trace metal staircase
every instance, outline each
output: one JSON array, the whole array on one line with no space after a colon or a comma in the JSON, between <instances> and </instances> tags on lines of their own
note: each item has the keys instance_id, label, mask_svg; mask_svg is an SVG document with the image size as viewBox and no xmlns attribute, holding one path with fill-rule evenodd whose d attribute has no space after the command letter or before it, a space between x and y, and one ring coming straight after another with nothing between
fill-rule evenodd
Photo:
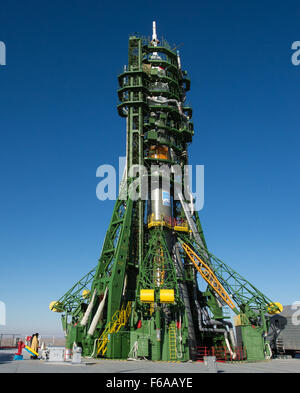
<instances>
[{"instance_id":1,"label":"metal staircase","mask_svg":"<svg viewBox=\"0 0 300 393\"><path fill-rule=\"evenodd\" d=\"M114 333L116 333L120 330L122 326L125 326L131 313L131 302L128 302L126 307L123 305L121 309L116 311L113 316L111 322L108 323L106 327L97 341L97 355L99 356L100 355L104 356L107 350L107 346L110 340L110 335Z\"/></svg>"}]
</instances>

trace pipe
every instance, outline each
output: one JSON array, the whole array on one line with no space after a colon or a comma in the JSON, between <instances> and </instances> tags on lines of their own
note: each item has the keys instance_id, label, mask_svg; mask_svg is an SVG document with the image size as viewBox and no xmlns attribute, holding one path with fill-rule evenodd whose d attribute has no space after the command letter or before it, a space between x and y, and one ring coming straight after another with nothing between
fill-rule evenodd
<instances>
[{"instance_id":1,"label":"pipe","mask_svg":"<svg viewBox=\"0 0 300 393\"><path fill-rule=\"evenodd\" d=\"M231 350L233 349L231 349L229 341L227 335L227 331L225 334L224 332L225 342L230 353L232 357L232 359L235 359L236 357L236 353Z\"/></svg>"},{"instance_id":2,"label":"pipe","mask_svg":"<svg viewBox=\"0 0 300 393\"><path fill-rule=\"evenodd\" d=\"M202 315L201 308L197 299L196 286L194 283L193 285L194 301L196 306L198 317L198 326L200 331L203 331L202 322Z\"/></svg>"},{"instance_id":3,"label":"pipe","mask_svg":"<svg viewBox=\"0 0 300 393\"><path fill-rule=\"evenodd\" d=\"M201 309L202 314L205 318L205 323L206 325L210 325L215 326L213 325L220 326L224 326L224 323L221 321L213 319L211 319L206 309L204 308Z\"/></svg>"},{"instance_id":4,"label":"pipe","mask_svg":"<svg viewBox=\"0 0 300 393\"><path fill-rule=\"evenodd\" d=\"M125 296L125 293L127 285L127 274L125 274L124 283L123 289L122 296Z\"/></svg>"},{"instance_id":5,"label":"pipe","mask_svg":"<svg viewBox=\"0 0 300 393\"><path fill-rule=\"evenodd\" d=\"M222 328L203 328L201 323L199 320L199 330L203 332L207 332L222 333L224 334L224 337L226 345L233 359L237 358L236 357L236 353L232 351L228 338L228 334L226 328L220 329ZM210 320L210 324L215 324L215 322L218 322L220 325L220 321L214 320Z\"/></svg>"},{"instance_id":6,"label":"pipe","mask_svg":"<svg viewBox=\"0 0 300 393\"><path fill-rule=\"evenodd\" d=\"M211 320L205 308L201 308L197 299L197 297L196 286L194 282L193 286L194 300L196 307L198 315L198 326L200 331L205 332L211 331L218 332L224 332L224 329L219 329L203 327L202 322L202 317L206 318L205 319L204 326L211 325L220 325L219 321ZM218 323L210 323L210 321L212 322L213 321Z\"/></svg>"},{"instance_id":7,"label":"pipe","mask_svg":"<svg viewBox=\"0 0 300 393\"><path fill-rule=\"evenodd\" d=\"M160 96L160 99L159 99L155 96L149 96L146 98L152 101L160 104L167 103L175 103L177 107L179 112L184 118L189 119L187 115L186 115L182 112L181 103L175 99L168 99L164 97Z\"/></svg>"},{"instance_id":8,"label":"pipe","mask_svg":"<svg viewBox=\"0 0 300 393\"><path fill-rule=\"evenodd\" d=\"M108 287L106 287L104 294L104 296L98 307L96 314L95 314L89 329L88 331L88 335L92 336L94 333L97 325L102 315L108 291Z\"/></svg>"},{"instance_id":9,"label":"pipe","mask_svg":"<svg viewBox=\"0 0 300 393\"><path fill-rule=\"evenodd\" d=\"M80 326L85 326L87 323L94 304L94 301L96 293L96 288L93 293L92 298L84 315L80 323Z\"/></svg>"},{"instance_id":10,"label":"pipe","mask_svg":"<svg viewBox=\"0 0 300 393\"><path fill-rule=\"evenodd\" d=\"M205 250L205 246L203 241L199 233L195 222L192 217L191 212L191 210L189 206L184 200L183 196L181 192L178 192L177 196L176 196L180 202L182 206L189 225L192 232L195 240L199 245L202 249L204 256L205 260L208 261L210 260L209 256ZM191 203L192 205L192 201L191 199Z\"/></svg>"},{"instance_id":11,"label":"pipe","mask_svg":"<svg viewBox=\"0 0 300 393\"><path fill-rule=\"evenodd\" d=\"M265 358L268 360L271 359L273 354L272 353L272 352L269 342L266 342L265 344L269 351L269 355L265 354Z\"/></svg>"},{"instance_id":12,"label":"pipe","mask_svg":"<svg viewBox=\"0 0 300 393\"><path fill-rule=\"evenodd\" d=\"M230 339L235 349L237 345L236 340L234 333L233 326L231 322L222 320L222 323L228 327L229 331Z\"/></svg>"},{"instance_id":13,"label":"pipe","mask_svg":"<svg viewBox=\"0 0 300 393\"><path fill-rule=\"evenodd\" d=\"M193 321L191 310L191 306L185 281L183 281L184 273L184 269L182 261L180 254L180 250L179 245L181 244L177 242L174 246L172 251L172 255L174 263L176 270L176 276L180 279L178 284L180 296L183 301L185 307L185 311L187 319L188 337L188 343L191 353L196 353L196 338ZM181 313L180 316L181 319Z\"/></svg>"},{"instance_id":14,"label":"pipe","mask_svg":"<svg viewBox=\"0 0 300 393\"><path fill-rule=\"evenodd\" d=\"M228 333L226 328L230 326L229 330L230 338L234 347L236 347L235 340L233 333L232 325L230 322L211 319L206 309L205 308L201 308L197 300L196 295L196 289L195 284L193 287L196 307L198 312L198 324L200 332L209 332L222 333L224 334L225 342L230 353L233 359L237 358L236 357L236 353L232 351L228 338ZM204 325L207 327L203 327L202 322L202 316L205 320ZM224 328L219 328L209 327L207 326L221 326Z\"/></svg>"},{"instance_id":15,"label":"pipe","mask_svg":"<svg viewBox=\"0 0 300 393\"><path fill-rule=\"evenodd\" d=\"M177 350L177 358L181 359L183 355L182 350L182 332L181 325L182 321L181 320L181 312L179 315L179 324L180 328L178 329L179 331L179 344L180 348L179 353Z\"/></svg>"},{"instance_id":16,"label":"pipe","mask_svg":"<svg viewBox=\"0 0 300 393\"><path fill-rule=\"evenodd\" d=\"M89 356L86 357L88 358L93 358L95 353L96 345L96 341L97 343L98 339L97 337L94 341L93 351L91 355Z\"/></svg>"}]
</instances>

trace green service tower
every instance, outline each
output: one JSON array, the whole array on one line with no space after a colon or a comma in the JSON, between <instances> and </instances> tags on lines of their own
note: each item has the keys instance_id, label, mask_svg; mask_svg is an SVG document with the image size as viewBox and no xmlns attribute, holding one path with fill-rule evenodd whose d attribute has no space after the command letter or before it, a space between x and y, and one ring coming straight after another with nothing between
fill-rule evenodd
<instances>
[{"instance_id":1,"label":"green service tower","mask_svg":"<svg viewBox=\"0 0 300 393\"><path fill-rule=\"evenodd\" d=\"M225 347L231 359L235 359L237 346L243 346L249 360L259 360L271 355L265 338L268 328L268 314L278 312L281 306L272 302L242 277L208 251L200 222L189 187L188 164L188 144L192 142L194 131L192 120L192 108L186 104L186 95L190 88L190 80L186 71L182 69L179 52L171 48L165 40L159 41L156 32L156 25L153 21L152 40L135 35L129 37L128 65L118 77L119 85L118 95L120 102L117 113L126 119L126 168L104 242L98 265L57 301L50 303L50 310L62 313L62 321L68 349L72 349L74 345L80 346L84 356L115 358L145 358L150 360L183 361L197 358L198 347ZM232 310L235 315L236 335L227 310ZM206 290L199 291L198 279L207 282Z\"/></svg>"}]
</instances>

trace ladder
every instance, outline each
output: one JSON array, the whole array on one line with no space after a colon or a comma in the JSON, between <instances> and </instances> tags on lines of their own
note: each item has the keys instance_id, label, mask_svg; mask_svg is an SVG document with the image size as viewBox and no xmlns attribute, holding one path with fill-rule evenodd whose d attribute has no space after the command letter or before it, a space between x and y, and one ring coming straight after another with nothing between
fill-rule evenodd
<instances>
[{"instance_id":1,"label":"ladder","mask_svg":"<svg viewBox=\"0 0 300 393\"><path fill-rule=\"evenodd\" d=\"M133 302L128 302L126 308L123 304L121 310L117 310L114 314L111 321L107 324L104 330L101 335L97 341L97 355L99 356L100 355L104 356L107 350L107 346L110 340L110 335L119 331L122 326L125 326L128 320L131 313L131 303Z\"/></svg>"},{"instance_id":2,"label":"ladder","mask_svg":"<svg viewBox=\"0 0 300 393\"><path fill-rule=\"evenodd\" d=\"M177 360L176 341L176 328L174 322L172 322L169 326L169 360L171 361L175 361Z\"/></svg>"},{"instance_id":3,"label":"ladder","mask_svg":"<svg viewBox=\"0 0 300 393\"><path fill-rule=\"evenodd\" d=\"M196 268L203 278L212 288L224 301L233 311L235 306L231 298L227 293L212 270L185 242L181 242L182 247L187 254L189 258L193 263Z\"/></svg>"}]
</instances>

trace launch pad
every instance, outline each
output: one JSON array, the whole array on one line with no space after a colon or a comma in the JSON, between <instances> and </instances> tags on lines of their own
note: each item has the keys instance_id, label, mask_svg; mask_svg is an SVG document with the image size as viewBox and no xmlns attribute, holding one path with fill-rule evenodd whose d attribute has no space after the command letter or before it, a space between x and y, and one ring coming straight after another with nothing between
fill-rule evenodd
<instances>
[{"instance_id":1,"label":"launch pad","mask_svg":"<svg viewBox=\"0 0 300 393\"><path fill-rule=\"evenodd\" d=\"M126 119L126 166L118 197L106 235L98 265L78 282L63 296L50 304L50 310L62 313L62 323L67 339L66 347L71 350L74 345L81 347L83 356L113 359L141 359L183 362L196 359L200 347L216 348L220 346L226 348L228 357L236 359L237 349L242 348L249 362L271 358L270 344L266 341L270 315L281 311L281 305L272 301L250 283L208 250L198 213L195 209L187 167L189 161L188 146L192 141L194 134L192 118L192 107L186 103L186 95L190 89L191 82L187 72L182 69L180 54L164 40L159 42L154 21L152 38L148 39L133 34L129 39L128 64L118 77L119 85L118 95L120 102L117 108L120 116ZM200 292L198 278L207 283L207 289ZM235 330L226 312L226 308L234 314Z\"/></svg>"}]
</instances>

